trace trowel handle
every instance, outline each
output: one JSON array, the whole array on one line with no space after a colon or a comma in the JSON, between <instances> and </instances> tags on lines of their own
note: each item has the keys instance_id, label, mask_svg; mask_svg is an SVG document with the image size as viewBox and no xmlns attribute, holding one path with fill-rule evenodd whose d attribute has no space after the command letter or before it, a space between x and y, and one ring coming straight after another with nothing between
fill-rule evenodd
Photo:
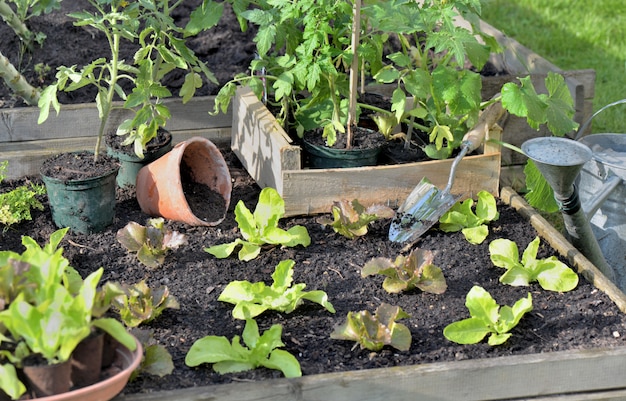
<instances>
[{"instance_id":1,"label":"trowel handle","mask_svg":"<svg viewBox=\"0 0 626 401\"><path fill-rule=\"evenodd\" d=\"M502 117L505 112L500 102L498 101L488 106L481 114L477 124L470 130L466 133L463 139L463 143L468 145L468 153L470 153L478 148L484 140L487 133L498 121Z\"/></svg>"}]
</instances>

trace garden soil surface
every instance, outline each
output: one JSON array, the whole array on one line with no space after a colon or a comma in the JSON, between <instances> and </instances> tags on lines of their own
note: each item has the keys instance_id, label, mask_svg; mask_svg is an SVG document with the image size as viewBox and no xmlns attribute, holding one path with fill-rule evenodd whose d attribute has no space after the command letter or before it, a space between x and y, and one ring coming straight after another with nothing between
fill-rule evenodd
<instances>
[{"instance_id":1,"label":"garden soil surface","mask_svg":"<svg viewBox=\"0 0 626 401\"><path fill-rule=\"evenodd\" d=\"M153 331L153 341L162 345L171 353L175 367L172 374L162 377L142 374L125 388L125 394L282 377L280 372L262 368L247 372L219 375L207 364L192 369L184 364L185 356L194 341L208 335L224 336L229 339L241 335L244 323L231 317L232 305L217 300L227 283L234 280L263 281L269 285L274 268L281 260L290 259L295 261L294 283L305 283L308 290L324 290L336 310L334 314L307 300L292 313L266 312L257 318L261 332L275 324L282 324L284 348L295 356L301 365L303 375L439 362L624 345L626 334L626 318L606 295L581 278L577 289L566 293L547 292L535 283L528 287L505 286L497 281L505 270L493 266L489 259L488 243L497 238L507 238L517 242L521 252L537 234L530 224L508 206L499 203L500 219L490 224L490 237L481 245L470 245L460 233L445 233L432 228L413 247L435 251L434 263L442 269L448 285L446 293L435 295L415 290L399 294L388 294L382 287L381 276L361 277L360 268L373 257L394 258L401 253L402 245L388 241L389 219L373 223L365 236L350 240L319 224L316 216L283 218L279 225L285 229L298 225L305 225L311 238L311 246L288 248L265 248L255 260L243 262L235 256L219 260L203 250L207 247L233 241L240 236L234 214L235 203L242 201L251 211L255 207L260 190L242 167L232 152L223 149L233 180L232 200L225 220L216 227L194 227L168 220L166 227L187 235L189 244L168 253L163 265L155 269L146 268L116 241L116 232L132 220L144 225L149 217L142 213L132 191L118 189L115 222L102 233L84 235L70 232L63 241L64 254L84 277L101 266L105 268L102 281L111 280L132 285L144 279L153 290L165 285L180 304L180 310L168 309L154 321L140 327ZM510 305L530 293L533 299L533 308L512 331L512 337L503 345L491 347L485 341L474 345L459 345L446 340L442 333L445 325L470 316L464 304L466 294L475 284L484 287L500 305ZM350 341L334 340L329 337L334 327L344 321L348 312L366 310L373 312L383 302L402 307L411 317L398 321L410 329L413 343L407 352L388 347L379 352L362 349ZM42 245L57 228L53 224L47 203L43 211L35 211L32 221L12 226L0 233L1 249L22 252L21 235L29 235ZM544 258L555 253L543 240L537 257ZM28 182L26 178L2 184L0 191ZM212 205L205 204L206 211L210 214Z\"/></svg>"},{"instance_id":2,"label":"garden soil surface","mask_svg":"<svg viewBox=\"0 0 626 401\"><path fill-rule=\"evenodd\" d=\"M115 222L102 233L83 235L70 232L63 241L64 254L83 276L104 266L104 279L133 284L144 279L151 288L166 286L180 304L180 310L168 309L160 317L142 327L153 331L153 341L164 346L172 355L175 371L164 377L142 374L123 390L127 394L281 377L281 373L263 368L241 373L218 375L207 364L193 369L184 365L185 356L194 341L208 335L224 336L229 339L242 334L244 323L231 317L232 305L218 301L219 293L233 280L262 281L270 285L274 267L284 259L295 260L294 283L305 283L308 290L324 290L337 312L333 314L316 304L306 301L292 313L267 312L256 318L262 332L275 324L282 324L284 348L299 360L303 375L439 362L625 345L626 316L601 292L581 278L578 288L568 293L548 292L534 284L529 287L503 286L498 280L504 271L492 265L488 250L489 242L497 238L507 238L516 242L521 252L538 234L525 220L508 206L499 203L500 219L490 224L490 235L482 245L470 245L460 233L444 233L433 228L414 246L435 252L434 263L442 269L448 285L446 293L435 295L415 290L399 294L389 294L382 289L382 276L361 278L360 268L373 257L396 258L403 246L387 240L389 220L373 223L365 236L350 240L319 224L315 216L286 218L279 221L282 228L305 225L311 237L311 246L290 248L265 248L254 261L244 262L236 258L218 259L204 251L205 247L230 242L240 237L234 215L235 204L240 201L253 210L260 190L228 149L222 149L233 178L232 200L225 220L216 227L193 227L168 220L167 227L187 235L188 244L168 254L163 265L155 269L146 268L116 241L116 232L132 220L144 225L149 217L142 213L132 191L118 189ZM442 332L446 325L470 316L464 304L466 295L473 285L483 286L500 305L510 305L531 293L534 307L512 331L512 337L503 345L491 347L485 341L474 345L458 345L445 339ZM99 33L75 26L62 12L31 19L30 26L49 35L44 48L26 56L22 64L28 80L39 79L33 67L42 61L53 68L41 77L41 85L52 82L57 64L80 64L98 52L105 52ZM408 352L386 347L380 353L362 349L354 343L329 338L333 328L344 321L348 312L366 310L373 312L383 302L402 307L411 317L398 321L411 329L412 343ZM191 41L191 47L206 61L222 84L235 73L245 71L254 51L250 33L239 33L234 17L228 13L217 29ZM33 220L0 230L0 249L22 252L21 237L27 234L43 245L55 230L46 198L44 211L34 211ZM0 49L16 64L17 43L4 25L0 23ZM21 106L20 100L11 97L3 86L0 90L1 107ZM37 176L0 184L0 192L30 181L41 182ZM63 1L64 12L83 9L85 0ZM93 101L93 94L75 93L67 102ZM543 258L555 253L543 240L538 257ZM208 84L201 94L215 94L217 86ZM176 14L177 23L184 23L187 14L182 10ZM173 76L170 87L180 86L180 77ZM211 205L205 203L203 212L210 214ZM128 60L134 49L125 49Z\"/></svg>"}]
</instances>

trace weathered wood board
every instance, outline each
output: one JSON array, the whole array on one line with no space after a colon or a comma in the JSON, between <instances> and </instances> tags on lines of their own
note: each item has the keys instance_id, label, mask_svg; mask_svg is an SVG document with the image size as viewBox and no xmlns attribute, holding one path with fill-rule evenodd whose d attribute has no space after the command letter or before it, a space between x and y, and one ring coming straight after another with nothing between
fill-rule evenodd
<instances>
[{"instance_id":1,"label":"weathered wood board","mask_svg":"<svg viewBox=\"0 0 626 401\"><path fill-rule=\"evenodd\" d=\"M82 150L93 150L96 141L95 135L99 122L96 106L93 102L89 104L62 105L59 115L51 114L45 123L38 125L39 109L32 107L9 109L0 109L0 161L7 160L9 164L7 179L15 178L25 175L38 174L39 168L45 158L60 152ZM214 108L214 96L193 98L184 105L180 99L168 99L164 101L170 108L172 116L166 127L172 132L174 144L194 136L203 136L216 143L226 144L230 141L231 119L230 113L211 116L207 113ZM129 116L128 111L116 109L112 114L108 127L113 129Z\"/></svg>"},{"instance_id":2,"label":"weathered wood board","mask_svg":"<svg viewBox=\"0 0 626 401\"><path fill-rule=\"evenodd\" d=\"M249 173L261 187L274 187L285 200L285 216L328 213L334 201L345 199L358 199L364 206L382 202L396 208L402 202L423 177L427 177L434 185L444 188L449 178L452 159L397 165L379 166L339 169L301 169L301 148L295 145L273 116L249 88L239 88L233 102L233 134L231 147ZM465 198L475 196L478 191L486 190L496 195L499 187L500 154L498 145L485 145L483 155L465 157L460 163L451 192Z\"/></svg>"}]
</instances>

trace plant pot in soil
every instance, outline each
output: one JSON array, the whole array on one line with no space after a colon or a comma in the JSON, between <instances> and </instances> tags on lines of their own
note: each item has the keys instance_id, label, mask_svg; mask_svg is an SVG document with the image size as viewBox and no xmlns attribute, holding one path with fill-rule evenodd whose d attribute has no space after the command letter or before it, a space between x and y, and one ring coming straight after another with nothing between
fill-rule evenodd
<instances>
[{"instance_id":1,"label":"plant pot in soil","mask_svg":"<svg viewBox=\"0 0 626 401\"><path fill-rule=\"evenodd\" d=\"M141 168L164 155L172 148L172 136L170 132L159 128L157 136L148 142L144 151L144 157L140 158L135 154L133 146L123 146L120 144L124 141L125 137L112 134L106 137L107 150L107 154L119 161L120 169L117 175L116 182L119 187L131 186L135 186L137 174Z\"/></svg>"},{"instance_id":2,"label":"plant pot in soil","mask_svg":"<svg viewBox=\"0 0 626 401\"><path fill-rule=\"evenodd\" d=\"M115 211L115 181L119 166L114 159L106 155L99 155L98 160L94 160L93 153L84 151L72 153L63 153L45 160L40 170L44 182L46 187L53 220L58 227L69 227L74 231L85 234L89 233L100 232L113 222Z\"/></svg>"},{"instance_id":3,"label":"plant pot in soil","mask_svg":"<svg viewBox=\"0 0 626 401\"><path fill-rule=\"evenodd\" d=\"M71 359L67 361L55 364L47 364L43 361L35 362L31 364L25 363L22 370L25 380L25 384L29 392L36 398L56 395L68 392L71 387L71 369L72 371Z\"/></svg>"},{"instance_id":4,"label":"plant pot in soil","mask_svg":"<svg viewBox=\"0 0 626 401\"><path fill-rule=\"evenodd\" d=\"M72 355L71 361L72 367L71 378L73 386L78 388L90 385L98 381L102 370L102 364L104 337L104 332L94 330L90 335L78 344Z\"/></svg>"},{"instance_id":5,"label":"plant pot in soil","mask_svg":"<svg viewBox=\"0 0 626 401\"><path fill-rule=\"evenodd\" d=\"M385 143L384 138L381 134L373 130L361 127L353 127L354 138L353 145L350 149L346 149L345 139L345 135L340 134L336 143L331 147L326 146L321 135L321 129L305 133L302 143L308 165L312 168L341 168L370 166L377 165L379 155Z\"/></svg>"},{"instance_id":6,"label":"plant pot in soil","mask_svg":"<svg viewBox=\"0 0 626 401\"><path fill-rule=\"evenodd\" d=\"M232 188L230 172L222 155L216 146L209 140L201 137L193 137L186 141L179 143L168 153L141 169L138 174L136 184L137 199L143 212L152 216L158 216L196 226L214 226L223 221L229 206Z\"/></svg>"}]
</instances>

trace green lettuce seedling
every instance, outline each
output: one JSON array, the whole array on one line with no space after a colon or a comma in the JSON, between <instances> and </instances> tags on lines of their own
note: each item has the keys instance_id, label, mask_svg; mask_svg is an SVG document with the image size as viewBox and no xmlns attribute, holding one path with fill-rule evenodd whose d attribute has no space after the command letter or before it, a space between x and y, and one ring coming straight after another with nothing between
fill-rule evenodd
<instances>
[{"instance_id":1,"label":"green lettuce seedling","mask_svg":"<svg viewBox=\"0 0 626 401\"><path fill-rule=\"evenodd\" d=\"M113 283L108 283L115 286L124 293L113 298L113 304L119 311L120 317L126 326L131 327L136 327L143 323L147 323L157 318L166 308L179 309L179 304L175 297L169 293L169 289L165 286L162 286L156 290L152 290L143 280L131 286L127 285L121 285Z\"/></svg>"},{"instance_id":2,"label":"green lettuce seedling","mask_svg":"<svg viewBox=\"0 0 626 401\"><path fill-rule=\"evenodd\" d=\"M375 221L386 218L390 218L394 216L394 210L384 205L372 205L366 208L357 201L355 198L352 202L345 200L333 202L333 205L331 209L332 219L327 216L323 216L318 219L318 222L323 225L330 225L335 232L348 238L353 239L358 236L364 236L368 231L368 225Z\"/></svg>"},{"instance_id":3,"label":"green lettuce seedling","mask_svg":"<svg viewBox=\"0 0 626 401\"><path fill-rule=\"evenodd\" d=\"M44 186L31 183L29 187L25 185L20 186L8 192L0 194L0 223L5 225L4 230L8 229L10 225L26 220L32 220L31 209L43 210L43 204L35 197L38 195L44 195L46 191ZM6 177L4 173L8 165L8 161L0 162L0 183Z\"/></svg>"},{"instance_id":4,"label":"green lettuce seedling","mask_svg":"<svg viewBox=\"0 0 626 401\"><path fill-rule=\"evenodd\" d=\"M461 231L465 237L467 241L473 244L480 244L486 239L489 233L488 227L486 223L497 220L499 216L496 205L496 201L493 195L486 191L480 191L477 196L476 212L474 213L472 209L474 202L471 198L462 202L458 202L447 212L439 219L439 228L445 232L454 232Z\"/></svg>"},{"instance_id":5,"label":"green lettuce seedling","mask_svg":"<svg viewBox=\"0 0 626 401\"><path fill-rule=\"evenodd\" d=\"M573 270L553 256L545 259L536 259L540 241L538 236L526 248L520 261L516 243L507 239L496 239L489 244L490 258L494 265L507 270L500 278L500 282L514 286L527 286L536 280L543 289L558 292L564 292L572 290L577 286L579 278Z\"/></svg>"},{"instance_id":6,"label":"green lettuce seedling","mask_svg":"<svg viewBox=\"0 0 626 401\"><path fill-rule=\"evenodd\" d=\"M186 365L194 367L204 363L212 363L214 371L220 374L240 372L254 369L261 366L271 369L279 370L287 377L298 377L302 375L299 363L295 357L287 351L276 348L285 346L281 340L282 332L282 325L274 325L260 336L256 321L252 319L247 319L242 336L245 346L241 345L239 336L234 336L231 343L225 336L207 336L194 342L187 354L185 360Z\"/></svg>"},{"instance_id":7,"label":"green lettuce seedling","mask_svg":"<svg viewBox=\"0 0 626 401\"><path fill-rule=\"evenodd\" d=\"M510 330L517 325L524 314L532 310L532 297L529 292L527 298L520 299L511 307L507 305L500 307L488 292L480 286L474 286L467 294L465 304L472 317L452 323L444 328L443 335L449 340L461 344L474 344L479 342L489 333L488 344L493 346L503 344L511 335Z\"/></svg>"},{"instance_id":8,"label":"green lettuce seedling","mask_svg":"<svg viewBox=\"0 0 626 401\"><path fill-rule=\"evenodd\" d=\"M292 286L294 260L283 260L276 267L272 275L273 283L269 286L262 282L251 283L247 281L233 281L226 286L218 298L219 301L235 304L232 312L233 318L242 319L254 318L268 309L288 313L294 311L305 299L319 304L332 313L336 312L333 306L328 300L327 294L323 291L319 290L307 292L303 291L307 284L301 283Z\"/></svg>"},{"instance_id":9,"label":"green lettuce seedling","mask_svg":"<svg viewBox=\"0 0 626 401\"><path fill-rule=\"evenodd\" d=\"M398 319L411 317L399 307L383 303L377 309L374 316L368 311L352 312L348 312L347 317L345 322L335 327L331 335L332 339L356 341L363 350L363 347L372 351L380 351L385 345L389 345L401 351L406 351L410 348L411 342L411 335L409 329L405 326L395 321Z\"/></svg>"},{"instance_id":10,"label":"green lettuce seedling","mask_svg":"<svg viewBox=\"0 0 626 401\"><path fill-rule=\"evenodd\" d=\"M262 246L267 244L291 247L299 245L306 246L310 245L310 237L305 227L298 225L285 230L278 227L278 223L285 213L284 201L275 189L267 187L262 190L254 213L249 210L240 199L235 208L235 218L244 239L237 238L234 242L208 247L203 250L219 258L225 258L231 255L237 247L241 245L238 255L240 260L247 261L254 259L259 255Z\"/></svg>"},{"instance_id":11,"label":"green lettuce seedling","mask_svg":"<svg viewBox=\"0 0 626 401\"><path fill-rule=\"evenodd\" d=\"M361 277L366 277L370 275L379 274L386 276L382 284L384 289L390 293L397 293L418 288L423 291L435 294L442 294L447 289L447 285L441 269L433 264L434 254L430 251L417 248L412 251L408 257L401 255L397 256L394 262L393 260L381 257L374 258L366 263L361 272Z\"/></svg>"},{"instance_id":12,"label":"green lettuce seedling","mask_svg":"<svg viewBox=\"0 0 626 401\"><path fill-rule=\"evenodd\" d=\"M144 226L132 221L118 231L116 236L118 241L127 249L132 252L136 252L138 260L145 265L151 268L155 268L164 263L166 252L171 249L176 249L182 245L188 244L186 236L175 231L168 230L165 226L163 218L154 218L148 220L148 224Z\"/></svg>"}]
</instances>

